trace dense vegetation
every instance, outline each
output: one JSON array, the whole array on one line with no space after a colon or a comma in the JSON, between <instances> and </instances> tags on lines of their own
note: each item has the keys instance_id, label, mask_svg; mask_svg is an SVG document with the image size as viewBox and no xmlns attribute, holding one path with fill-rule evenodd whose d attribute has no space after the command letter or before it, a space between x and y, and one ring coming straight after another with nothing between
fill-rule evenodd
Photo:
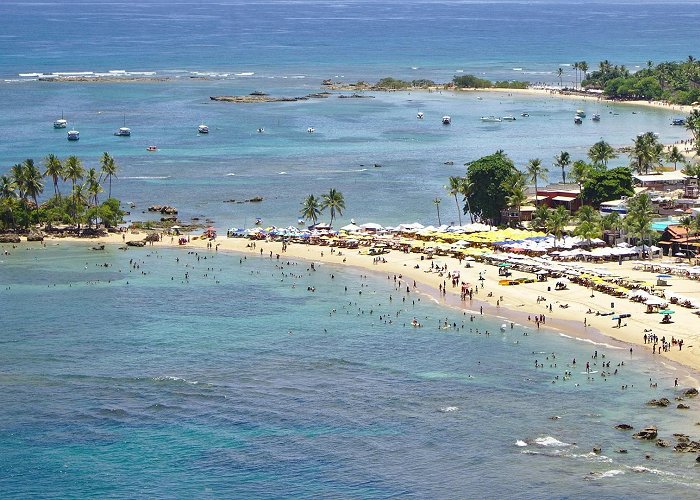
<instances>
[{"instance_id":1,"label":"dense vegetation","mask_svg":"<svg viewBox=\"0 0 700 500\"><path fill-rule=\"evenodd\" d=\"M92 167L86 171L80 159L73 155L62 161L50 153L44 160L44 173L40 171L33 159L28 159L11 167L9 174L0 176L0 230L27 230L32 226L43 225L49 228L56 224L72 224L79 230L81 223L96 227L101 223L107 227L113 227L121 221L124 213L120 208L120 201L111 197L111 183L117 172L117 166L114 160L107 152L102 155L100 171ZM38 201L44 190L45 180L50 181L53 188L53 196L42 204ZM99 195L104 192L103 182L108 181L108 199L100 204ZM62 195L61 189L70 186L70 194Z\"/></svg>"},{"instance_id":2,"label":"dense vegetation","mask_svg":"<svg viewBox=\"0 0 700 500\"><path fill-rule=\"evenodd\" d=\"M600 62L598 68L585 76L582 82L582 87L602 89L607 97L618 99L633 99L662 100L677 104L689 105L700 100L700 62L690 55L685 62L664 62L654 66L653 61L648 61L647 67L632 73L624 66L613 65L607 60Z\"/></svg>"},{"instance_id":3,"label":"dense vegetation","mask_svg":"<svg viewBox=\"0 0 700 500\"><path fill-rule=\"evenodd\" d=\"M520 89L528 88L529 82L515 81L496 81L495 83L489 80L479 78L473 75L462 75L453 77L453 84L458 88L471 88L475 89L488 88Z\"/></svg>"}]
</instances>

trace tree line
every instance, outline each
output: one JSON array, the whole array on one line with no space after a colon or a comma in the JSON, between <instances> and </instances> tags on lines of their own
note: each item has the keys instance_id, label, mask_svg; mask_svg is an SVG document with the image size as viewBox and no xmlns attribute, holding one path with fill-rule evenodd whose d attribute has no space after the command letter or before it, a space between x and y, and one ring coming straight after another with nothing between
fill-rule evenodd
<instances>
[{"instance_id":1,"label":"tree line","mask_svg":"<svg viewBox=\"0 0 700 500\"><path fill-rule=\"evenodd\" d=\"M116 177L118 167L114 159L109 153L105 152L101 157L99 170L93 167L86 170L81 159L73 155L62 161L54 154L47 155L43 161L43 171L31 158L13 165L7 174L0 176L0 230L25 230L34 225L43 224L49 228L55 223L75 224L79 231L81 223L96 227L100 222L108 227L114 226L121 221L124 213L120 208L119 200L112 198L112 179ZM50 182L53 188L53 195L43 203L39 203L39 197L43 194L46 182ZM103 183L107 182L108 195L106 200L100 203L99 197L104 191ZM60 190L68 187L70 191L64 195Z\"/></svg>"}]
</instances>

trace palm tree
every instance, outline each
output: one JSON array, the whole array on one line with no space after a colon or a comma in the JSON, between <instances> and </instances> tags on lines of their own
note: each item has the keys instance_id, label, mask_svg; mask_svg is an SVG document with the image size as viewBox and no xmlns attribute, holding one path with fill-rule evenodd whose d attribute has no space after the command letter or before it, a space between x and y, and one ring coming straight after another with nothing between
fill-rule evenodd
<instances>
[{"instance_id":1,"label":"palm tree","mask_svg":"<svg viewBox=\"0 0 700 500\"><path fill-rule=\"evenodd\" d=\"M547 221L549 217L550 209L545 205L541 205L536 207L535 211L533 212L531 226L532 226L538 229L545 229L547 225Z\"/></svg>"},{"instance_id":2,"label":"palm tree","mask_svg":"<svg viewBox=\"0 0 700 500\"><path fill-rule=\"evenodd\" d=\"M4 175L0 177L0 199L13 199L17 198L16 188L16 184L11 176Z\"/></svg>"},{"instance_id":3,"label":"palm tree","mask_svg":"<svg viewBox=\"0 0 700 500\"><path fill-rule=\"evenodd\" d=\"M342 215L342 210L345 209L345 205L344 198L341 192L334 189L330 189L329 193L322 196L321 211L329 207L331 216L330 224L331 227L337 211L338 215Z\"/></svg>"},{"instance_id":4,"label":"palm tree","mask_svg":"<svg viewBox=\"0 0 700 500\"><path fill-rule=\"evenodd\" d=\"M674 170L678 169L677 168L677 163L683 161L684 157L683 155L676 145L673 145L669 150L667 154L667 161L674 163Z\"/></svg>"},{"instance_id":5,"label":"palm tree","mask_svg":"<svg viewBox=\"0 0 700 500\"><path fill-rule=\"evenodd\" d=\"M608 143L602 140L594 144L588 151L588 157L593 161L594 165L607 167L608 161L617 157L614 148Z\"/></svg>"},{"instance_id":6,"label":"palm tree","mask_svg":"<svg viewBox=\"0 0 700 500\"><path fill-rule=\"evenodd\" d=\"M663 151L663 145L660 144L653 132L647 132L639 135L635 138L630 157L630 165L639 173L648 173L649 169L653 164L658 162Z\"/></svg>"},{"instance_id":7,"label":"palm tree","mask_svg":"<svg viewBox=\"0 0 700 500\"><path fill-rule=\"evenodd\" d=\"M644 192L629 199L627 205L627 214L624 220L624 227L631 236L639 238L643 245L646 238L652 234L651 224L654 212L650 197Z\"/></svg>"},{"instance_id":8,"label":"palm tree","mask_svg":"<svg viewBox=\"0 0 700 500\"><path fill-rule=\"evenodd\" d=\"M438 222L438 226L441 226L440 214L439 207L441 200L439 197L436 197L433 201L434 205L435 204L437 211Z\"/></svg>"},{"instance_id":9,"label":"palm tree","mask_svg":"<svg viewBox=\"0 0 700 500\"><path fill-rule=\"evenodd\" d=\"M598 211L596 211L591 205L584 205L576 212L576 219L577 225L573 233L587 239L589 248L590 247L591 239L600 235L602 229L601 222L601 217Z\"/></svg>"},{"instance_id":10,"label":"palm tree","mask_svg":"<svg viewBox=\"0 0 700 500\"><path fill-rule=\"evenodd\" d=\"M565 173L565 169L571 162L569 153L565 151L561 151L559 155L554 157L554 166L561 168L562 174L562 183L566 183Z\"/></svg>"},{"instance_id":11,"label":"palm tree","mask_svg":"<svg viewBox=\"0 0 700 500\"><path fill-rule=\"evenodd\" d=\"M680 225L685 229L686 233L686 244L685 248L686 254L690 262L691 258L691 253L689 250L689 241L691 229L695 227L695 225L692 217L686 216L680 219Z\"/></svg>"},{"instance_id":12,"label":"palm tree","mask_svg":"<svg viewBox=\"0 0 700 500\"><path fill-rule=\"evenodd\" d=\"M71 155L66 159L63 172L64 180L70 180L72 184L71 195L73 198L72 202L73 206L73 214L74 220L77 219L77 212L78 204L76 200L76 182L83 179L85 173L81 161L77 156ZM82 195L82 189L78 192Z\"/></svg>"},{"instance_id":13,"label":"palm tree","mask_svg":"<svg viewBox=\"0 0 700 500\"><path fill-rule=\"evenodd\" d=\"M46 168L43 176L51 177L53 181L54 191L54 197L60 197L60 192L58 186L58 181L63 175L63 166L60 160L57 156L53 154L49 154L45 159L44 164Z\"/></svg>"},{"instance_id":14,"label":"palm tree","mask_svg":"<svg viewBox=\"0 0 700 500\"><path fill-rule=\"evenodd\" d=\"M548 170L543 166L541 160L536 158L529 160L526 168L529 176L534 183L535 189L535 205L538 206L538 179L548 174Z\"/></svg>"},{"instance_id":15,"label":"palm tree","mask_svg":"<svg viewBox=\"0 0 700 500\"><path fill-rule=\"evenodd\" d=\"M76 184L73 188L71 197L73 206L73 220L77 225L80 231L80 224L83 212L88 202L85 192L85 186L82 184Z\"/></svg>"},{"instance_id":16,"label":"palm tree","mask_svg":"<svg viewBox=\"0 0 700 500\"><path fill-rule=\"evenodd\" d=\"M505 184L509 194L506 197L506 202L508 206L516 209L518 213L518 223L521 223L521 206L527 201L526 186L526 180L524 174L518 171L514 171L507 179Z\"/></svg>"},{"instance_id":17,"label":"palm tree","mask_svg":"<svg viewBox=\"0 0 700 500\"><path fill-rule=\"evenodd\" d=\"M306 197L302 203L302 208L300 212L304 219L310 219L314 226L316 224L318 219L322 212L320 200L311 194Z\"/></svg>"},{"instance_id":18,"label":"palm tree","mask_svg":"<svg viewBox=\"0 0 700 500\"><path fill-rule=\"evenodd\" d=\"M559 78L560 86L561 88L562 86L563 69L560 66L557 70L557 77Z\"/></svg>"},{"instance_id":19,"label":"palm tree","mask_svg":"<svg viewBox=\"0 0 700 500\"><path fill-rule=\"evenodd\" d=\"M33 199L35 207L38 208L38 197L43 191L44 186L43 183L43 176L39 170L31 159L27 159L24 163L24 186L25 196L31 197Z\"/></svg>"},{"instance_id":20,"label":"palm tree","mask_svg":"<svg viewBox=\"0 0 700 500\"><path fill-rule=\"evenodd\" d=\"M578 86L578 72L580 65L579 67L579 62L576 62L572 64L575 71L575 84L574 88L577 88Z\"/></svg>"},{"instance_id":21,"label":"palm tree","mask_svg":"<svg viewBox=\"0 0 700 500\"><path fill-rule=\"evenodd\" d=\"M614 231L616 238L619 234L619 231L623 226L621 215L617 212L611 212L601 218L601 227L603 231Z\"/></svg>"},{"instance_id":22,"label":"palm tree","mask_svg":"<svg viewBox=\"0 0 700 500\"><path fill-rule=\"evenodd\" d=\"M20 200L25 200L25 181L26 177L24 164L17 163L11 167L11 174L15 188L18 191Z\"/></svg>"},{"instance_id":23,"label":"palm tree","mask_svg":"<svg viewBox=\"0 0 700 500\"><path fill-rule=\"evenodd\" d=\"M570 174L581 190L583 189L583 185L590 177L593 170L592 165L582 160L578 160L573 162Z\"/></svg>"},{"instance_id":24,"label":"palm tree","mask_svg":"<svg viewBox=\"0 0 700 500\"><path fill-rule=\"evenodd\" d=\"M695 147L696 151L700 152L700 109L694 108L686 118L686 123L685 127L692 133Z\"/></svg>"},{"instance_id":25,"label":"palm tree","mask_svg":"<svg viewBox=\"0 0 700 500\"><path fill-rule=\"evenodd\" d=\"M547 219L546 226L547 231L555 236L555 242L562 238L564 230L568 223L571 216L564 206L560 205L555 209L550 211L549 216Z\"/></svg>"},{"instance_id":26,"label":"palm tree","mask_svg":"<svg viewBox=\"0 0 700 500\"><path fill-rule=\"evenodd\" d=\"M101 166L101 170L100 181L103 176L108 179L109 183L108 194L108 198L111 198L111 187L112 177L116 178L117 168L114 158L110 156L107 152L104 152L102 158Z\"/></svg>"},{"instance_id":27,"label":"palm tree","mask_svg":"<svg viewBox=\"0 0 700 500\"><path fill-rule=\"evenodd\" d=\"M470 216L470 222L473 223L474 221L470 205L469 199L476 185L467 177L462 179L460 187L460 192L463 196L463 200L465 201L465 206Z\"/></svg>"},{"instance_id":28,"label":"palm tree","mask_svg":"<svg viewBox=\"0 0 700 500\"><path fill-rule=\"evenodd\" d=\"M90 168L86 178L85 189L96 207L99 204L98 199L98 194L104 191L99 181L97 173L95 168Z\"/></svg>"},{"instance_id":29,"label":"palm tree","mask_svg":"<svg viewBox=\"0 0 700 500\"><path fill-rule=\"evenodd\" d=\"M461 185L463 181L463 178L455 176L449 176L449 184L448 188L449 194L453 195L456 203L458 215L459 225L462 226L461 215L462 210L460 207L457 196L461 191Z\"/></svg>"},{"instance_id":30,"label":"palm tree","mask_svg":"<svg viewBox=\"0 0 700 500\"><path fill-rule=\"evenodd\" d=\"M582 74L581 82L583 83L583 82L587 77L587 71L589 67L586 61L582 61L578 63L579 65L579 69L581 70Z\"/></svg>"}]
</instances>

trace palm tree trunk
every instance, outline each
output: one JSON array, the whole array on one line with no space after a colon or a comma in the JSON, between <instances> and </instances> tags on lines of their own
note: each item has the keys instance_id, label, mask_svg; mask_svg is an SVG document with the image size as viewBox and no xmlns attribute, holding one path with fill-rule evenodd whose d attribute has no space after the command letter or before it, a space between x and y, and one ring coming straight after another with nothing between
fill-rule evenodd
<instances>
[{"instance_id":1,"label":"palm tree trunk","mask_svg":"<svg viewBox=\"0 0 700 500\"><path fill-rule=\"evenodd\" d=\"M461 212L456 192L454 196L456 204L458 213L459 223L460 227L462 225L461 216Z\"/></svg>"}]
</instances>

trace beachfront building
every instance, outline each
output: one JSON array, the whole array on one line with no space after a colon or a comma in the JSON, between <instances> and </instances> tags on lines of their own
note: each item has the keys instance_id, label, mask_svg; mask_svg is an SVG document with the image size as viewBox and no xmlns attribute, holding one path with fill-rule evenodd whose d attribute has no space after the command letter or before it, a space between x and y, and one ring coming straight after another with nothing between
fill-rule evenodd
<instances>
[{"instance_id":1,"label":"beachfront building","mask_svg":"<svg viewBox=\"0 0 700 500\"><path fill-rule=\"evenodd\" d=\"M524 205L520 207L519 212L517 207L512 207L506 208L501 211L501 219L503 223L510 226L519 224L521 222L527 222L531 221L534 212L536 208L534 205Z\"/></svg>"},{"instance_id":2,"label":"beachfront building","mask_svg":"<svg viewBox=\"0 0 700 500\"><path fill-rule=\"evenodd\" d=\"M555 183L537 189L536 197L538 204L543 204L550 208L556 208L563 205L569 212L574 213L582 206L582 201L580 197L580 188L578 184L560 183ZM531 198L534 200L534 196Z\"/></svg>"},{"instance_id":3,"label":"beachfront building","mask_svg":"<svg viewBox=\"0 0 700 500\"><path fill-rule=\"evenodd\" d=\"M691 228L690 235L686 228L680 225L668 225L662 234L661 238L658 243L663 250L663 255L683 257L691 256L692 257L696 256L700 247L700 235L695 234Z\"/></svg>"},{"instance_id":4,"label":"beachfront building","mask_svg":"<svg viewBox=\"0 0 700 500\"><path fill-rule=\"evenodd\" d=\"M688 176L680 171L670 171L648 174L633 174L633 181L636 187L645 188L650 192L666 193L677 190L685 190Z\"/></svg>"}]
</instances>

